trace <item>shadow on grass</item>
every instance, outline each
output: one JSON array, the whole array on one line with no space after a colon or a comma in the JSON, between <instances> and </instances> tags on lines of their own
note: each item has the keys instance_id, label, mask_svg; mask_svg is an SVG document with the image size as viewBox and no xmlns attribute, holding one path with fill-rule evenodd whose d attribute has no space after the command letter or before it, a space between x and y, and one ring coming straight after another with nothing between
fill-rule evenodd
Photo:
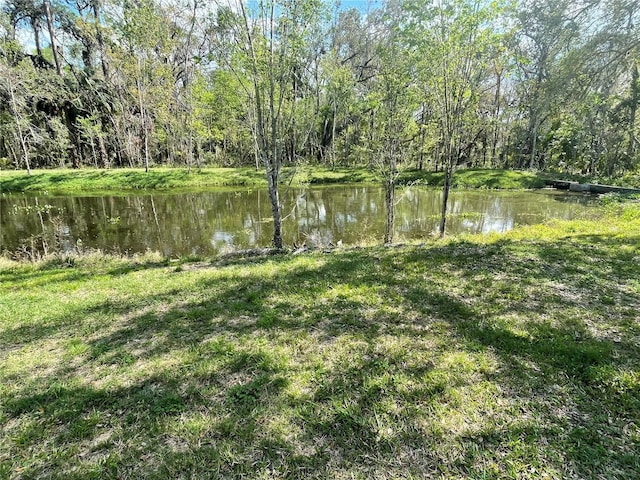
<instances>
[{"instance_id":1,"label":"shadow on grass","mask_svg":"<svg viewBox=\"0 0 640 480\"><path fill-rule=\"evenodd\" d=\"M106 269L99 262L89 266L85 265L83 259L78 266L77 261L73 255L61 255L49 260L45 261L28 270L14 271L8 269L0 272L0 281L4 280L13 284L16 288L25 288L44 287L53 283L57 284L74 282L101 275L108 275L115 276L124 275L136 271L163 268L169 265L169 259L158 260L147 260L143 261L123 260L121 266L117 267L110 266ZM76 267L80 267L83 271L79 271Z\"/></svg>"},{"instance_id":2,"label":"shadow on grass","mask_svg":"<svg viewBox=\"0 0 640 480\"><path fill-rule=\"evenodd\" d=\"M588 235L553 244L503 241L488 245L460 243L439 247L398 251L384 249L319 256L313 267L286 257L234 260L216 270L261 266L263 274L210 276L205 266L194 288L202 295L182 297L183 291L171 290L126 302L105 302L52 321L38 336L17 330L3 340L30 342L64 333L93 315L126 318L105 333L95 332L80 359L40 376L6 397L1 418L22 425L10 437L11 452L30 451L42 443L59 453L45 461L30 461L22 474L33 477L51 474L73 478L212 476L235 478L270 474L284 478L323 478L339 475L436 476L445 474L481 478L525 476L531 467L560 476L633 478L640 466L637 441L628 427L640 413L639 383L623 374L640 366L637 314L640 293L627 287L638 276L636 239ZM143 373L145 362L167 362L160 375ZM2 472L15 472L15 462L5 456ZM483 368L478 362L496 362ZM450 424L461 415L460 425Z\"/></svg>"}]
</instances>

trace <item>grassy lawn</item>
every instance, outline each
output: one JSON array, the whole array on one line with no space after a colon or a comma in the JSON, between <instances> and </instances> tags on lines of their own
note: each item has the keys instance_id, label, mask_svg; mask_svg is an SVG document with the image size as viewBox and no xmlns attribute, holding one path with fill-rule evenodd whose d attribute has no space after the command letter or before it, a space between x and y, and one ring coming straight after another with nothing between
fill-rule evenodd
<instances>
[{"instance_id":1,"label":"grassy lawn","mask_svg":"<svg viewBox=\"0 0 640 480\"><path fill-rule=\"evenodd\" d=\"M205 187L231 187L244 186L267 187L264 171L251 168L205 168L189 172L185 169L161 167L146 172L142 169L90 169L72 170L68 169L36 170L29 176L23 171L0 171L0 192L9 193L20 192L83 193L92 192L114 192L127 190L201 189ZM498 169L462 169L455 172L452 184L453 188L488 189L535 189L544 187L546 179L562 179L640 188L640 174L630 174L615 178L591 178L572 175ZM285 167L282 172L281 185L370 183L381 183L375 169L341 167L332 169L318 166L302 166L297 168ZM434 187L443 187L443 173L414 170L404 170L400 175L399 184L417 183Z\"/></svg>"},{"instance_id":2,"label":"grassy lawn","mask_svg":"<svg viewBox=\"0 0 640 480\"><path fill-rule=\"evenodd\" d=\"M106 479L111 478L320 478L343 479L440 478L567 478L638 479L640 464L640 209L639 205L611 206L600 221L561 222L519 229L503 235L461 237L419 246L364 248L324 253L173 263L149 255L128 260L95 255L30 264L1 261L0 279L0 478Z\"/></svg>"},{"instance_id":3,"label":"grassy lawn","mask_svg":"<svg viewBox=\"0 0 640 480\"><path fill-rule=\"evenodd\" d=\"M185 169L157 168L147 173L142 169L125 169L103 170L90 169L74 170L37 170L30 176L24 172L8 171L0 171L0 191L5 193L18 192L58 192L62 193L101 192L128 190L150 190L155 189L219 187L228 186L261 186L267 188L264 172L249 168L207 168L189 173ZM454 178L453 186L463 188L518 189L539 188L544 186L544 177L530 172L505 170L472 169L458 171ZM282 184L297 184L374 183L381 183L374 170L362 168L347 168L301 167L296 169L290 168L283 169ZM418 182L436 187L443 186L443 174L412 170L407 170L401 175L400 183Z\"/></svg>"}]
</instances>

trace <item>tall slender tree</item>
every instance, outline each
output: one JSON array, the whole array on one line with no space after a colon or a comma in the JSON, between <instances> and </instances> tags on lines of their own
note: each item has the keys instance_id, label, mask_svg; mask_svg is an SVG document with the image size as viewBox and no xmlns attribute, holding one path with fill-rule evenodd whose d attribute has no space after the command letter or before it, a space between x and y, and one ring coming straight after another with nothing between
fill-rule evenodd
<instances>
[{"instance_id":1,"label":"tall slender tree","mask_svg":"<svg viewBox=\"0 0 640 480\"><path fill-rule=\"evenodd\" d=\"M298 111L296 90L306 66L298 64L309 44L308 40L319 22L321 13L321 3L316 0L308 0L296 2L269 0L260 0L254 9L240 0L237 6L241 14L236 28L240 35L236 37L241 55L239 67L244 71L238 77L248 95L255 124L253 128L258 157L265 168L274 226L273 244L276 249L283 249L282 224L282 210L279 187L281 169L286 157L286 134Z\"/></svg>"},{"instance_id":2,"label":"tall slender tree","mask_svg":"<svg viewBox=\"0 0 640 480\"><path fill-rule=\"evenodd\" d=\"M401 168L405 165L408 157L409 144L415 137L416 126L414 116L419 107L416 89L415 74L412 68L415 59L399 30L400 13L397 5L388 5L374 33L376 50L375 75L370 84L369 103L372 107L371 118L370 150L375 164L382 178L385 192L385 225L384 244L393 243L395 226L396 186Z\"/></svg>"},{"instance_id":3,"label":"tall slender tree","mask_svg":"<svg viewBox=\"0 0 640 480\"><path fill-rule=\"evenodd\" d=\"M445 236L448 201L452 177L457 166L468 162L471 150L478 137L478 105L482 85L488 69L493 45L498 41L499 35L493 32L489 22L497 7L493 4L490 8L478 0L462 0L446 1L436 0L432 2L409 2L406 7L411 14L405 28L408 35L414 38L423 60L417 69L420 76L425 98L429 99L436 121L438 132L438 150L444 171L443 199L440 226L440 235Z\"/></svg>"}]
</instances>

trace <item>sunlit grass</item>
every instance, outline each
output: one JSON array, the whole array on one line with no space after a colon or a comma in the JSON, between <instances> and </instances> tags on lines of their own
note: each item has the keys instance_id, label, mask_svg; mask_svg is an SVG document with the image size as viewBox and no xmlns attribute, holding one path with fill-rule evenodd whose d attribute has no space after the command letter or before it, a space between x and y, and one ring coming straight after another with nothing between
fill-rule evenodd
<instances>
[{"instance_id":1,"label":"sunlit grass","mask_svg":"<svg viewBox=\"0 0 640 480\"><path fill-rule=\"evenodd\" d=\"M632 204L610 204L600 219L558 222L485 236L464 236L398 248L366 247L294 256L237 257L196 262L168 261L152 254L129 259L99 255L57 257L33 264L0 261L0 478L589 478L636 479L640 466L640 210Z\"/></svg>"},{"instance_id":2,"label":"sunlit grass","mask_svg":"<svg viewBox=\"0 0 640 480\"><path fill-rule=\"evenodd\" d=\"M20 192L83 193L134 190L198 189L208 187L230 187L245 186L266 187L265 172L251 168L205 168L189 172L185 169L175 168L154 168L147 172L142 169L126 169L38 170L29 175L24 172L0 171L0 191L5 193ZM457 171L452 182L455 188L516 189L540 188L544 185L544 177L534 173L508 170L470 169ZM281 186L310 184L381 183L375 169L359 168L333 168L304 166L295 168L290 167L282 169ZM401 173L399 184L412 184L417 183L438 188L442 186L443 174L414 170L406 170Z\"/></svg>"}]
</instances>

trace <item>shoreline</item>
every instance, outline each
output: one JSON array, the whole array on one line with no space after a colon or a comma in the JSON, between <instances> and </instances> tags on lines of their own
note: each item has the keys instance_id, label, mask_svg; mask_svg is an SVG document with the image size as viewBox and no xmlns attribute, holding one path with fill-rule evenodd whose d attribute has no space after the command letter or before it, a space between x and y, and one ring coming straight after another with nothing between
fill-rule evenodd
<instances>
[{"instance_id":1,"label":"shoreline","mask_svg":"<svg viewBox=\"0 0 640 480\"><path fill-rule=\"evenodd\" d=\"M105 193L121 191L161 191L179 188L198 190L204 188L267 187L264 171L251 168L207 168L189 173L182 168L157 168L145 173L143 169L98 170L94 169L66 170L38 170L29 175L21 171L0 171L0 193L50 192L55 193ZM462 169L454 174L452 188L522 190L543 188L548 175L526 171L479 169ZM357 184L377 184L382 183L374 170L363 168L287 167L282 170L280 183L283 189L287 186ZM399 175L398 186L417 184L434 188L442 188L443 173L414 170L405 170Z\"/></svg>"}]
</instances>

